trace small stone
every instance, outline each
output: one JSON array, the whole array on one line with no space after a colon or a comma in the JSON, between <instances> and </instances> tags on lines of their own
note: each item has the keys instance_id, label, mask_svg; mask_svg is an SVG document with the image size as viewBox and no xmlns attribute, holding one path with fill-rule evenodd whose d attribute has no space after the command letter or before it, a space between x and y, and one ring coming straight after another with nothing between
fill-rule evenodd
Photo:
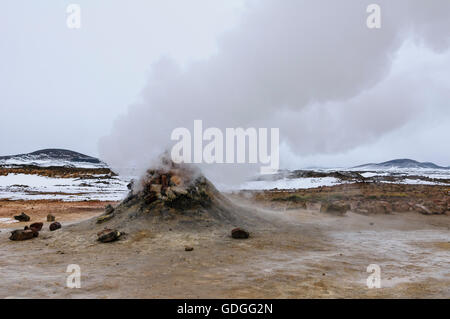
<instances>
[{"instance_id":1,"label":"small stone","mask_svg":"<svg viewBox=\"0 0 450 319\"><path fill-rule=\"evenodd\" d=\"M185 246L185 251L189 252L194 250L194 248L190 246Z\"/></svg>"},{"instance_id":2,"label":"small stone","mask_svg":"<svg viewBox=\"0 0 450 319\"><path fill-rule=\"evenodd\" d=\"M236 228L231 231L232 238L237 239L245 239L249 238L250 235L249 232L241 228Z\"/></svg>"},{"instance_id":3,"label":"small stone","mask_svg":"<svg viewBox=\"0 0 450 319\"><path fill-rule=\"evenodd\" d=\"M113 213L114 211L114 207L113 209L112 204L111 206L110 204L106 206L105 209L105 215L109 215Z\"/></svg>"},{"instance_id":4,"label":"small stone","mask_svg":"<svg viewBox=\"0 0 450 319\"><path fill-rule=\"evenodd\" d=\"M187 195L188 193L186 189L182 187L176 186L174 186L170 188L172 192L176 195Z\"/></svg>"},{"instance_id":5,"label":"small stone","mask_svg":"<svg viewBox=\"0 0 450 319\"><path fill-rule=\"evenodd\" d=\"M114 214L109 214L107 215L101 216L97 218L97 224L99 224L107 221L113 218L114 216Z\"/></svg>"},{"instance_id":6,"label":"small stone","mask_svg":"<svg viewBox=\"0 0 450 319\"><path fill-rule=\"evenodd\" d=\"M173 185L177 186L181 185L182 182L180 177L175 175L174 175L170 177L170 184Z\"/></svg>"},{"instance_id":7,"label":"small stone","mask_svg":"<svg viewBox=\"0 0 450 319\"><path fill-rule=\"evenodd\" d=\"M160 194L162 189L162 185L158 184L152 184L150 187L150 191L156 193L156 194Z\"/></svg>"},{"instance_id":8,"label":"small stone","mask_svg":"<svg viewBox=\"0 0 450 319\"><path fill-rule=\"evenodd\" d=\"M16 216L14 216L15 219L21 222L25 222L30 221L30 217L24 213L22 212L20 215Z\"/></svg>"},{"instance_id":9,"label":"small stone","mask_svg":"<svg viewBox=\"0 0 450 319\"><path fill-rule=\"evenodd\" d=\"M169 186L168 184L168 180L167 175L163 174L162 176L161 174L161 183L163 188L165 188Z\"/></svg>"},{"instance_id":10,"label":"small stone","mask_svg":"<svg viewBox=\"0 0 450 319\"><path fill-rule=\"evenodd\" d=\"M61 228L62 227L60 223L58 222L54 222L49 226L49 230L52 231L54 231Z\"/></svg>"},{"instance_id":11,"label":"small stone","mask_svg":"<svg viewBox=\"0 0 450 319\"><path fill-rule=\"evenodd\" d=\"M48 214L47 217L47 222L54 222L55 220L55 216L51 214Z\"/></svg>"}]
</instances>

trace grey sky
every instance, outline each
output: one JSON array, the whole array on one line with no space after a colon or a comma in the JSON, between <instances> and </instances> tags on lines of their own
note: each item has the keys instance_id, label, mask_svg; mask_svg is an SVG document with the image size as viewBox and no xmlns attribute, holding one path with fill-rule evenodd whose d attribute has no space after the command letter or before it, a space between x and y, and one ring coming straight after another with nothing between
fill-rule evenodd
<instances>
[{"instance_id":1,"label":"grey sky","mask_svg":"<svg viewBox=\"0 0 450 319\"><path fill-rule=\"evenodd\" d=\"M67 148L98 156L98 139L109 132L118 115L125 112L129 104L139 99L139 94L145 84L151 64L164 56L169 56L182 64L207 57L216 51L216 35L234 26L239 15L241 4L240 0L215 1L203 0L173 1L135 0L131 1L103 0L66 1L44 0L7 0L1 2L0 17L0 106L1 114L0 137L0 155L32 151L40 148L55 147ZM68 29L66 25L66 6L71 3L77 3L81 5L82 29Z\"/></svg>"},{"instance_id":2,"label":"grey sky","mask_svg":"<svg viewBox=\"0 0 450 319\"><path fill-rule=\"evenodd\" d=\"M173 1L78 1L82 10L82 29L73 31L66 27L66 7L71 1L29 1L3 0L0 17L0 103L2 118L0 129L0 154L27 152L48 147L67 148L101 157L119 166L134 158L146 159L152 152L146 150L164 147L172 129L201 116L212 126L252 125L266 127L279 127L283 144L282 165L289 167L316 165L347 165L406 157L450 166L448 139L450 132L450 52L450 3L444 0L428 1L338 1L205 0ZM367 30L365 6L370 3L380 3L382 8L382 29ZM233 88L233 95L223 87Z\"/></svg>"}]
</instances>

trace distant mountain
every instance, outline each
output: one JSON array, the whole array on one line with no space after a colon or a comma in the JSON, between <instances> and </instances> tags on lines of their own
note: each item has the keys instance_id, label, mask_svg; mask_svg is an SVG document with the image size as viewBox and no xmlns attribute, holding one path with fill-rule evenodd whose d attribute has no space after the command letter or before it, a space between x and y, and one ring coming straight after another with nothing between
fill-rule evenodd
<instances>
[{"instance_id":1,"label":"distant mountain","mask_svg":"<svg viewBox=\"0 0 450 319\"><path fill-rule=\"evenodd\" d=\"M389 161L380 163L370 163L353 167L355 169L450 169L450 167L443 167L430 162L419 162L414 160L408 159L397 159Z\"/></svg>"},{"instance_id":2,"label":"distant mountain","mask_svg":"<svg viewBox=\"0 0 450 319\"><path fill-rule=\"evenodd\" d=\"M32 165L48 167L49 166L60 166L83 167L107 167L107 165L98 159L93 157L69 150L59 149L45 149L30 153L6 156L0 156L0 166L13 165Z\"/></svg>"}]
</instances>

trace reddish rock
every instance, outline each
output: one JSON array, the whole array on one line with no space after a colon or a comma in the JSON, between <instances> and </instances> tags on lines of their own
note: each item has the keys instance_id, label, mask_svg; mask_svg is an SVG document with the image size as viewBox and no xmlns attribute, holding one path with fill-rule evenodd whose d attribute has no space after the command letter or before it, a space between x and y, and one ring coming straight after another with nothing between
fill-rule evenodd
<instances>
[{"instance_id":1,"label":"reddish rock","mask_svg":"<svg viewBox=\"0 0 450 319\"><path fill-rule=\"evenodd\" d=\"M170 185L173 186L177 186L181 185L182 181L180 177L176 175L172 175L170 179L170 183L174 185Z\"/></svg>"},{"instance_id":2,"label":"reddish rock","mask_svg":"<svg viewBox=\"0 0 450 319\"><path fill-rule=\"evenodd\" d=\"M42 227L43 227L43 223L41 222L37 222L39 223L34 223L29 226L29 229L33 230L38 232L41 231Z\"/></svg>"},{"instance_id":3,"label":"reddish rock","mask_svg":"<svg viewBox=\"0 0 450 319\"><path fill-rule=\"evenodd\" d=\"M61 228L62 227L60 223L58 222L54 222L49 226L49 230L52 231L54 231Z\"/></svg>"},{"instance_id":4,"label":"reddish rock","mask_svg":"<svg viewBox=\"0 0 450 319\"><path fill-rule=\"evenodd\" d=\"M245 239L249 238L250 235L249 232L241 228L236 228L232 230L231 233L232 238L237 239Z\"/></svg>"}]
</instances>

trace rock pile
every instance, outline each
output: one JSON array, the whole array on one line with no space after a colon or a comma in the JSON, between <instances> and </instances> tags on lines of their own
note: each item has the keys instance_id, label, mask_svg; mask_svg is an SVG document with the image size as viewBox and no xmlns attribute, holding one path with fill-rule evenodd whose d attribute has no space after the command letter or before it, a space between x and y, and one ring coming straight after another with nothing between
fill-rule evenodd
<instances>
[{"instance_id":1,"label":"rock pile","mask_svg":"<svg viewBox=\"0 0 450 319\"><path fill-rule=\"evenodd\" d=\"M89 222L95 225L106 225L108 229L130 233L141 231L142 229L159 231L166 230L203 230L207 227L225 226L227 230L237 226L247 226L257 218L242 208L238 207L222 194L199 172L197 168L189 165L173 163L168 157L162 159L161 163L158 168L147 170L141 178L130 184L130 191L126 198L116 207L107 206L103 215Z\"/></svg>"}]
</instances>

